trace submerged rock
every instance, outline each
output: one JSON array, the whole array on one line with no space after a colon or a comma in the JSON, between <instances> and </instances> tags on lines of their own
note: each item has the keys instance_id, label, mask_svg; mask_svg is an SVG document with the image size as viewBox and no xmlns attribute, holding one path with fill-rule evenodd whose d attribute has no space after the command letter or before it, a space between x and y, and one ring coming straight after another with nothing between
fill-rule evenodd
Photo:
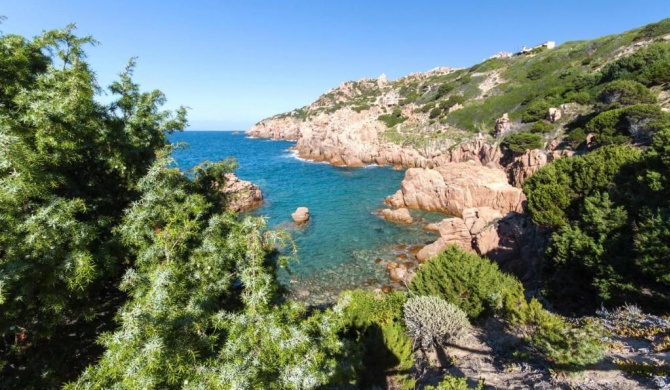
<instances>
[{"instance_id":1,"label":"submerged rock","mask_svg":"<svg viewBox=\"0 0 670 390\"><path fill-rule=\"evenodd\" d=\"M389 275L389 279L394 282L400 282L406 279L408 273L408 269L406 265L402 263L389 263L389 267L387 269ZM393 264L393 266L390 265Z\"/></svg>"},{"instance_id":2,"label":"submerged rock","mask_svg":"<svg viewBox=\"0 0 670 390\"><path fill-rule=\"evenodd\" d=\"M395 222L409 224L413 223L414 221L407 208L401 208L397 209L381 209L380 214L385 220Z\"/></svg>"},{"instance_id":3,"label":"submerged rock","mask_svg":"<svg viewBox=\"0 0 670 390\"><path fill-rule=\"evenodd\" d=\"M306 207L298 207L295 212L291 214L291 216L293 220L296 224L303 224L310 220L310 213L308 208Z\"/></svg>"}]
</instances>

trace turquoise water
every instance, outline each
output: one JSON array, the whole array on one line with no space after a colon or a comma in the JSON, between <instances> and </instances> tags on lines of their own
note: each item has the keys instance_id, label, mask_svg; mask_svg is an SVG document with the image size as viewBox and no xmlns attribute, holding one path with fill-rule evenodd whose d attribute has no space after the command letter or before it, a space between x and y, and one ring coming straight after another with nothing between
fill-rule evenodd
<instances>
[{"instance_id":1,"label":"turquoise water","mask_svg":"<svg viewBox=\"0 0 670 390\"><path fill-rule=\"evenodd\" d=\"M326 163L309 162L298 159L289 150L293 142L248 138L243 134L236 135L230 132L189 131L170 136L172 142L185 141L191 145L186 149L177 151L174 156L181 169L188 169L205 160L214 161L234 156L239 164L236 174L242 179L251 181L260 186L265 198L265 204L252 212L256 215L267 216L269 227L280 227L290 231L299 249L298 260L290 265L291 273L280 272L279 278L295 295L306 301L317 304L331 301L341 290L364 287L377 288L391 284L386 274L386 264L390 261L411 259L410 246L435 240L435 236L422 230L422 224L400 225L384 221L374 213L383 206L382 200L399 188L404 172L383 167L350 168L334 167ZM312 219L304 228L295 228L290 216L299 205L309 207ZM435 219L425 214L413 214L420 218Z\"/></svg>"}]
</instances>

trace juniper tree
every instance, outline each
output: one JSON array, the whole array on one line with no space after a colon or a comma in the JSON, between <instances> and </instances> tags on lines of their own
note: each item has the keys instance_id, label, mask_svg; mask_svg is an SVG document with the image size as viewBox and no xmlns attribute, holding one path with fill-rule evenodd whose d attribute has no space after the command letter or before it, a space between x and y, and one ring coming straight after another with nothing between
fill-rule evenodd
<instances>
[{"instance_id":1,"label":"juniper tree","mask_svg":"<svg viewBox=\"0 0 670 390\"><path fill-rule=\"evenodd\" d=\"M102 92L86 60L85 47L96 43L91 37L76 37L73 25L62 30L50 31L30 40L14 35L0 35L0 312L0 387L54 387L76 374L97 349L93 341L99 329L111 326L110 318L122 297L117 287L120 276L131 261L114 231L122 218L124 209L138 196L136 185L155 159L155 153L166 144L165 132L184 129L186 112L181 109L175 114L159 109L166 99L160 91L142 92L132 80L133 61L110 88L112 102L104 106L95 99Z\"/></svg>"},{"instance_id":2,"label":"juniper tree","mask_svg":"<svg viewBox=\"0 0 670 390\"><path fill-rule=\"evenodd\" d=\"M239 222L232 213L223 213L215 201L222 195L205 178L225 168L225 163L208 164L195 170L194 180L169 167L169 158L158 163L140 183L142 198L131 206L119 230L124 242L137 260L125 273L122 284L130 299L119 312L120 328L103 336L101 340L106 350L100 362L87 370L79 380L66 386L71 389L202 388L249 388L310 389L333 381L338 373L338 360L343 360L346 350L337 335L341 324L341 307L307 316L305 309L294 303L279 304L273 265L278 252L274 249L281 238L276 232L265 230L263 218L248 217Z\"/></svg>"}]
</instances>

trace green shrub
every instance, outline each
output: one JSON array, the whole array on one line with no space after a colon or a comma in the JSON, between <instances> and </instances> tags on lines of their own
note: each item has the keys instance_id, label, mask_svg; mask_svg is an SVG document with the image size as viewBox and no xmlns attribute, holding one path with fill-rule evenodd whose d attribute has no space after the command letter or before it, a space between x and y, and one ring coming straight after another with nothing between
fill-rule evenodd
<instances>
[{"instance_id":1,"label":"green shrub","mask_svg":"<svg viewBox=\"0 0 670 390\"><path fill-rule=\"evenodd\" d=\"M467 383L467 378L463 377L459 378L449 375L444 377L442 381L436 386L428 386L423 389L428 390L468 390L472 389L477 390L484 390L484 380L479 381L475 387L469 387Z\"/></svg>"},{"instance_id":2,"label":"green shrub","mask_svg":"<svg viewBox=\"0 0 670 390\"><path fill-rule=\"evenodd\" d=\"M380 295L370 291L357 290L344 293L341 299L348 302L343 313L343 321L347 326L360 327L365 327L374 324L389 323L398 321L402 318L401 308L407 299L404 293L396 292Z\"/></svg>"},{"instance_id":3,"label":"green shrub","mask_svg":"<svg viewBox=\"0 0 670 390\"><path fill-rule=\"evenodd\" d=\"M596 134L596 142L601 145L616 144L621 144L632 141L639 143L646 143L650 141L653 133L658 129L670 126L670 114L663 112L658 105L648 104L638 104L636 105L608 111L601 113L589 121L586 125L586 131L591 132Z\"/></svg>"},{"instance_id":4,"label":"green shrub","mask_svg":"<svg viewBox=\"0 0 670 390\"><path fill-rule=\"evenodd\" d=\"M570 91L565 94L564 100L567 102L573 102L584 105L592 103L592 97L588 92L584 91L577 92L575 91Z\"/></svg>"},{"instance_id":5,"label":"green shrub","mask_svg":"<svg viewBox=\"0 0 670 390\"><path fill-rule=\"evenodd\" d=\"M582 128L577 128L573 130L567 135L568 144L569 143L571 147L576 149L586 141L587 135Z\"/></svg>"},{"instance_id":6,"label":"green shrub","mask_svg":"<svg viewBox=\"0 0 670 390\"><path fill-rule=\"evenodd\" d=\"M362 112L363 111L369 110L370 106L366 104L362 104L364 105L354 106L352 106L352 110L353 110L358 113Z\"/></svg>"},{"instance_id":7,"label":"green shrub","mask_svg":"<svg viewBox=\"0 0 670 390\"><path fill-rule=\"evenodd\" d=\"M606 110L638 104L647 104L656 103L656 98L647 87L633 80L616 80L605 85L596 100L600 103L600 110Z\"/></svg>"},{"instance_id":8,"label":"green shrub","mask_svg":"<svg viewBox=\"0 0 670 390\"><path fill-rule=\"evenodd\" d=\"M430 111L429 116L430 119L433 119L441 115L442 111L442 109L438 107L435 107Z\"/></svg>"},{"instance_id":9,"label":"green shrub","mask_svg":"<svg viewBox=\"0 0 670 390\"><path fill-rule=\"evenodd\" d=\"M670 34L670 18L667 18L655 23L649 24L642 28L636 36L634 40L645 40L650 39L668 34Z\"/></svg>"},{"instance_id":10,"label":"green shrub","mask_svg":"<svg viewBox=\"0 0 670 390\"><path fill-rule=\"evenodd\" d=\"M408 118L402 115L400 108L395 108L391 114L386 114L378 116L378 120L382 121L389 129L407 120Z\"/></svg>"},{"instance_id":11,"label":"green shrub","mask_svg":"<svg viewBox=\"0 0 670 390\"><path fill-rule=\"evenodd\" d=\"M468 84L472 81L471 76L468 74L467 74L463 76L456 80L459 85L463 85Z\"/></svg>"},{"instance_id":12,"label":"green shrub","mask_svg":"<svg viewBox=\"0 0 670 390\"><path fill-rule=\"evenodd\" d=\"M601 82L613 81L619 79L629 79L644 82L645 77L641 76L646 72L659 64L670 60L670 43L664 42L656 42L640 50L629 56L623 57L607 65L602 71Z\"/></svg>"},{"instance_id":13,"label":"green shrub","mask_svg":"<svg viewBox=\"0 0 670 390\"><path fill-rule=\"evenodd\" d=\"M465 98L463 95L457 94L459 95L453 95L449 97L446 101L441 104L441 107L446 110L447 110L454 106L458 104L462 104L465 102Z\"/></svg>"},{"instance_id":14,"label":"green shrub","mask_svg":"<svg viewBox=\"0 0 670 390\"><path fill-rule=\"evenodd\" d=\"M531 133L525 132L520 133L514 133L506 136L501 145L503 145L516 154L523 154L526 150L535 149L539 149L543 146L544 142L544 138L538 134Z\"/></svg>"},{"instance_id":15,"label":"green shrub","mask_svg":"<svg viewBox=\"0 0 670 390\"><path fill-rule=\"evenodd\" d=\"M436 100L454 90L455 86L453 83L445 83L443 84L442 84L438 87Z\"/></svg>"},{"instance_id":16,"label":"green shrub","mask_svg":"<svg viewBox=\"0 0 670 390\"><path fill-rule=\"evenodd\" d=\"M402 308L407 299L404 293L397 292L386 294L379 294L369 291L356 290L344 293L340 301L347 302L342 314L344 326L347 330L345 336L358 346L359 350L358 360L363 364L356 369L357 383L360 387L365 388L384 385L388 375L397 375L399 381L403 381L406 375L413 366L414 362L413 345L402 322Z\"/></svg>"},{"instance_id":17,"label":"green shrub","mask_svg":"<svg viewBox=\"0 0 670 390\"><path fill-rule=\"evenodd\" d=\"M583 156L557 160L547 165L523 183L523 189L528 199L527 208L536 224L549 227L559 227L568 223L568 217L575 218L579 215L579 204L574 201L600 191L607 190L620 170L622 166L633 163L639 159L641 153L638 149L628 146L610 146L602 148Z\"/></svg>"},{"instance_id":18,"label":"green shrub","mask_svg":"<svg viewBox=\"0 0 670 390\"><path fill-rule=\"evenodd\" d=\"M418 295L429 296L438 296L456 305L466 312L471 319L475 319L485 314L490 314L497 310L505 313L523 300L523 286L514 277L500 271L496 264L473 253L467 252L452 244L442 253L421 266L409 287L412 292Z\"/></svg>"},{"instance_id":19,"label":"green shrub","mask_svg":"<svg viewBox=\"0 0 670 390\"><path fill-rule=\"evenodd\" d=\"M527 123L537 121L543 119L547 116L548 110L551 106L546 100L542 99L538 99L530 103L527 107L521 118L522 122Z\"/></svg>"},{"instance_id":20,"label":"green shrub","mask_svg":"<svg viewBox=\"0 0 670 390\"><path fill-rule=\"evenodd\" d=\"M642 272L646 274L657 282L670 286L670 209L666 208L659 210L657 214L653 214L649 212L643 214L643 219L636 225L634 240L634 247L636 254L636 264Z\"/></svg>"},{"instance_id":21,"label":"green shrub","mask_svg":"<svg viewBox=\"0 0 670 390\"><path fill-rule=\"evenodd\" d=\"M430 112L433 108L435 108L436 103L432 102L434 103L429 103L422 106L420 110L421 110L422 113L426 113Z\"/></svg>"},{"instance_id":22,"label":"green shrub","mask_svg":"<svg viewBox=\"0 0 670 390\"><path fill-rule=\"evenodd\" d=\"M403 306L404 321L410 336L425 350L446 343L460 342L467 336L470 325L466 314L456 306L436 296L419 296L410 298Z\"/></svg>"},{"instance_id":23,"label":"green shrub","mask_svg":"<svg viewBox=\"0 0 670 390\"><path fill-rule=\"evenodd\" d=\"M516 324L525 328L529 335L528 339L532 345L550 361L557 366L566 368L573 367L582 367L599 362L605 356L605 346L600 337L600 331L594 324L587 322L580 328L574 327L557 315L546 311L537 300L533 299L526 307Z\"/></svg>"},{"instance_id":24,"label":"green shrub","mask_svg":"<svg viewBox=\"0 0 670 390\"><path fill-rule=\"evenodd\" d=\"M547 121L541 120L532 125L531 128L531 132L534 133L549 133L553 131L554 129L554 125Z\"/></svg>"}]
</instances>

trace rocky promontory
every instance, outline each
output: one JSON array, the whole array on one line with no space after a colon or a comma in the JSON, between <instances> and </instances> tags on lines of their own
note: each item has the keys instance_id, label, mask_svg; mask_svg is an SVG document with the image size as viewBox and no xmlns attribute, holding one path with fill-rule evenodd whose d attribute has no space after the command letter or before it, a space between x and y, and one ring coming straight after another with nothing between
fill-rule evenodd
<instances>
[{"instance_id":1,"label":"rocky promontory","mask_svg":"<svg viewBox=\"0 0 670 390\"><path fill-rule=\"evenodd\" d=\"M417 168L411 168L407 170L400 189L392 196L388 198L385 202L396 208L404 207L432 211L439 211L446 214L461 217L464 209L475 207L489 207L504 214L511 212L522 212L525 196L521 190L509 184L505 172L499 169L489 168L473 162L464 163L448 163L433 169Z\"/></svg>"}]
</instances>

